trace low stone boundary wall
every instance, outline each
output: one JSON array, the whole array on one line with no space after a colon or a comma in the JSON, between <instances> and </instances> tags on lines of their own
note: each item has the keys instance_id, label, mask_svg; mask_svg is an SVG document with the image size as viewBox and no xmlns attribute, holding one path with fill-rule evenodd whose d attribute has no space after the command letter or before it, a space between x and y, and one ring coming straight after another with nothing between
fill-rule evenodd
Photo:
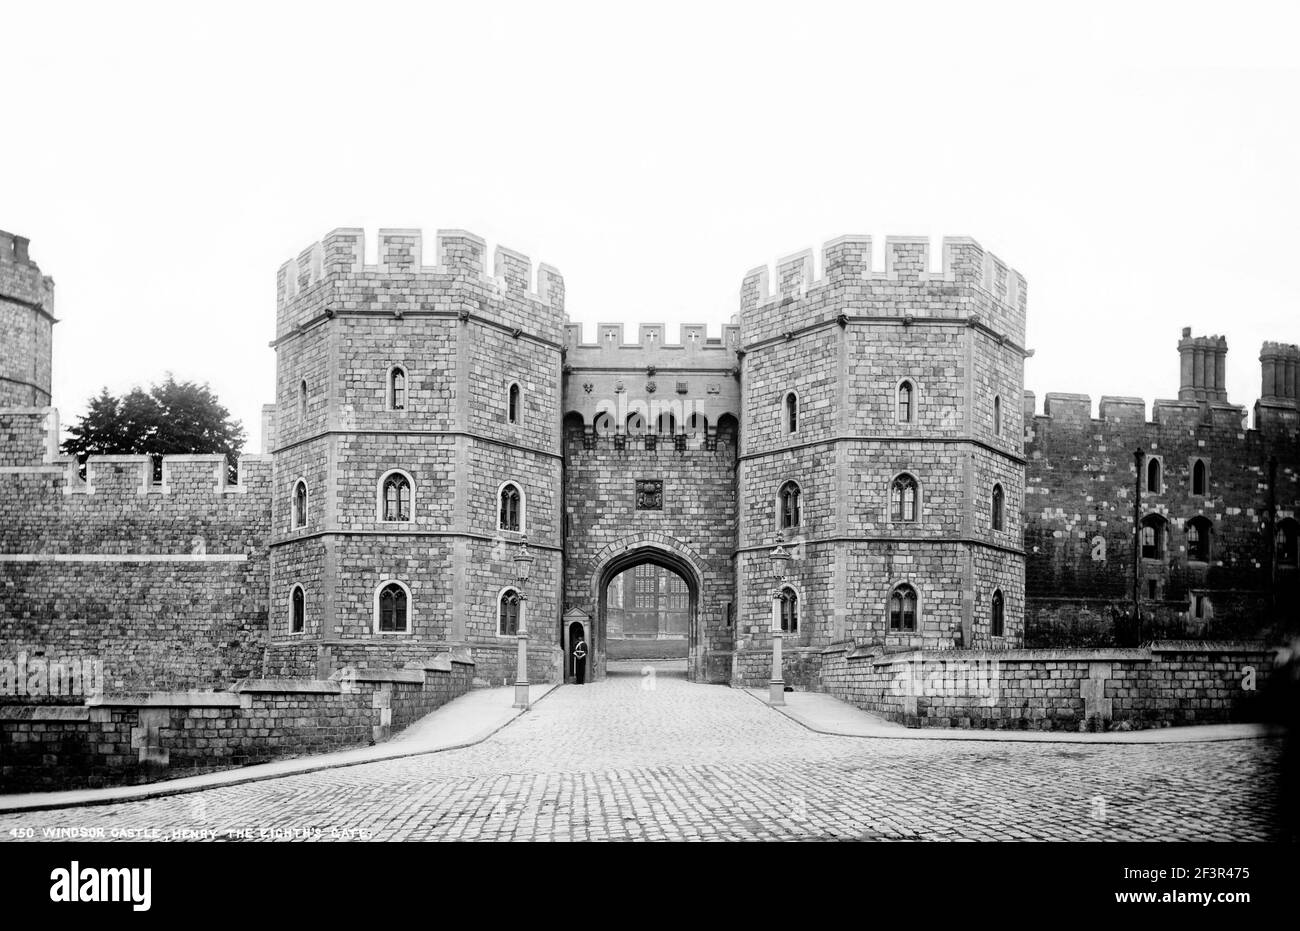
<instances>
[{"instance_id":1,"label":"low stone boundary wall","mask_svg":"<svg viewBox=\"0 0 1300 931\"><path fill-rule=\"evenodd\" d=\"M910 726L1051 730L1101 730L1218 723L1259 719L1258 699L1274 666L1276 652L1256 644L1165 641L1134 649L983 650L913 651L888 654L878 649L840 643L822 650L821 685L826 691L861 708Z\"/></svg>"},{"instance_id":2,"label":"low stone boundary wall","mask_svg":"<svg viewBox=\"0 0 1300 931\"><path fill-rule=\"evenodd\" d=\"M428 646L418 643L377 643L366 641L352 643L332 643L323 648L310 644L280 642L269 644L261 670L265 676L294 677L329 675L335 670L348 667L385 669L408 664L428 654ZM497 643L455 642L442 648L474 662L476 676L482 684L494 686L512 685L517 677L517 645L512 637ZM540 684L560 681L561 655L558 645L531 638L528 644L529 680Z\"/></svg>"},{"instance_id":3,"label":"low stone boundary wall","mask_svg":"<svg viewBox=\"0 0 1300 931\"><path fill-rule=\"evenodd\" d=\"M386 740L391 734L470 689L475 665L462 657L442 656L409 663L402 669L341 670L329 679L242 679L225 692L163 692L91 698L82 706L0 705L0 792L16 792L136 784L323 752Z\"/></svg>"},{"instance_id":4,"label":"low stone boundary wall","mask_svg":"<svg viewBox=\"0 0 1300 931\"><path fill-rule=\"evenodd\" d=\"M787 685L799 690L823 691L821 684L821 669L826 654L824 648L787 643L783 646L782 657L783 678ZM743 647L735 652L730 676L733 687L766 687L771 679L772 652L770 646L765 649L747 649Z\"/></svg>"}]
</instances>

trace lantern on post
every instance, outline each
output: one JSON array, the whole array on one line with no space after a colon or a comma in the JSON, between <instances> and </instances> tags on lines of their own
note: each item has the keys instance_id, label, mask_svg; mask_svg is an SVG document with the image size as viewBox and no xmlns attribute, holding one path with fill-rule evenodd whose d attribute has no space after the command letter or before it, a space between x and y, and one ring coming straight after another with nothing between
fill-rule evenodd
<instances>
[{"instance_id":1,"label":"lantern on post","mask_svg":"<svg viewBox=\"0 0 1300 931\"><path fill-rule=\"evenodd\" d=\"M529 709L529 686L527 666L526 591L534 558L528 549L527 538L523 537L513 557L516 587L519 601L519 617L516 633L517 655L517 672L515 686L515 698L513 707L523 710Z\"/></svg>"}]
</instances>

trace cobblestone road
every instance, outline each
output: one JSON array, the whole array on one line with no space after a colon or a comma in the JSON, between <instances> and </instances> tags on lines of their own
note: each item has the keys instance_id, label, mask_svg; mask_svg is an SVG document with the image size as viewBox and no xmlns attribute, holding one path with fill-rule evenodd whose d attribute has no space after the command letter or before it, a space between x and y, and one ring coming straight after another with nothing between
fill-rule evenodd
<instances>
[{"instance_id":1,"label":"cobblestone road","mask_svg":"<svg viewBox=\"0 0 1300 931\"><path fill-rule=\"evenodd\" d=\"M169 839L174 831L213 831L279 829L309 838L364 837L383 840L830 839L1264 840L1273 836L1273 777L1280 749L1275 741L1256 740L1193 744L1109 745L923 741L832 737L812 733L738 690L687 683L682 676L661 668L651 688L635 666L597 685L558 688L513 725L473 748L110 806L0 816L0 837L8 839L13 828L88 828L154 830Z\"/></svg>"}]
</instances>

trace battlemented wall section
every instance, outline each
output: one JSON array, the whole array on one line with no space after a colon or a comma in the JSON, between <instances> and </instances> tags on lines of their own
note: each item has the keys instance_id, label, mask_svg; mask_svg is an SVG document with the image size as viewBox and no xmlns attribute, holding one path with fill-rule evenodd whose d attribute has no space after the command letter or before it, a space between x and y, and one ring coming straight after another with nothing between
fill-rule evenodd
<instances>
[{"instance_id":1,"label":"battlemented wall section","mask_svg":"<svg viewBox=\"0 0 1300 931\"><path fill-rule=\"evenodd\" d=\"M53 409L0 409L0 436L5 439L0 465L0 561L5 583L0 589L0 638L7 660L25 657L102 662L106 689L215 687L260 670L266 638L271 463L268 457L248 456L239 460L238 484L229 483L224 456L164 456L161 482L155 484L148 456L91 456L86 462L83 480L73 459L57 456L57 418Z\"/></svg>"},{"instance_id":2,"label":"battlemented wall section","mask_svg":"<svg viewBox=\"0 0 1300 931\"><path fill-rule=\"evenodd\" d=\"M1296 348L1268 342L1263 348L1265 394L1256 406L1254 427L1248 427L1245 408L1229 403L1222 388L1227 346L1223 337L1194 337L1185 329L1180 343L1180 400L1155 400L1149 421L1142 398L1102 397L1096 418L1087 395L1049 393L1039 414L1032 393L1024 397L1027 460L1025 515L1029 642L1087 645L1108 635L1119 618L1134 636L1256 637L1294 623L1300 584L1293 544L1288 555L1285 539L1300 526L1300 446L1297 442L1297 400L1290 392L1286 364ZM1135 526L1145 521L1152 530L1135 564ZM1142 629L1133 624L1135 586Z\"/></svg>"}]
</instances>

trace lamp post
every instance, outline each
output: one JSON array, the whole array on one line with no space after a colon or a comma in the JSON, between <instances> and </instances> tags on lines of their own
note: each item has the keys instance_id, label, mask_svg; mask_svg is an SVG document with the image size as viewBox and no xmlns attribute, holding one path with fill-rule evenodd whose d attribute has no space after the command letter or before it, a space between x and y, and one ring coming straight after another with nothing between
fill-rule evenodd
<instances>
[{"instance_id":1,"label":"lamp post","mask_svg":"<svg viewBox=\"0 0 1300 931\"><path fill-rule=\"evenodd\" d=\"M778 533L775 547L768 553L775 583L772 601L772 638L773 642L771 678L769 685L769 703L775 706L784 705L784 684L782 660L782 647L783 633L781 627L781 612L782 588L791 555L784 545L783 537Z\"/></svg>"},{"instance_id":2,"label":"lamp post","mask_svg":"<svg viewBox=\"0 0 1300 931\"><path fill-rule=\"evenodd\" d=\"M527 666L527 644L525 592L534 558L528 551L527 538L523 537L513 559L515 566L515 577L519 606L516 636L517 650L517 669L514 708L525 710L529 709L529 686Z\"/></svg>"}]
</instances>

